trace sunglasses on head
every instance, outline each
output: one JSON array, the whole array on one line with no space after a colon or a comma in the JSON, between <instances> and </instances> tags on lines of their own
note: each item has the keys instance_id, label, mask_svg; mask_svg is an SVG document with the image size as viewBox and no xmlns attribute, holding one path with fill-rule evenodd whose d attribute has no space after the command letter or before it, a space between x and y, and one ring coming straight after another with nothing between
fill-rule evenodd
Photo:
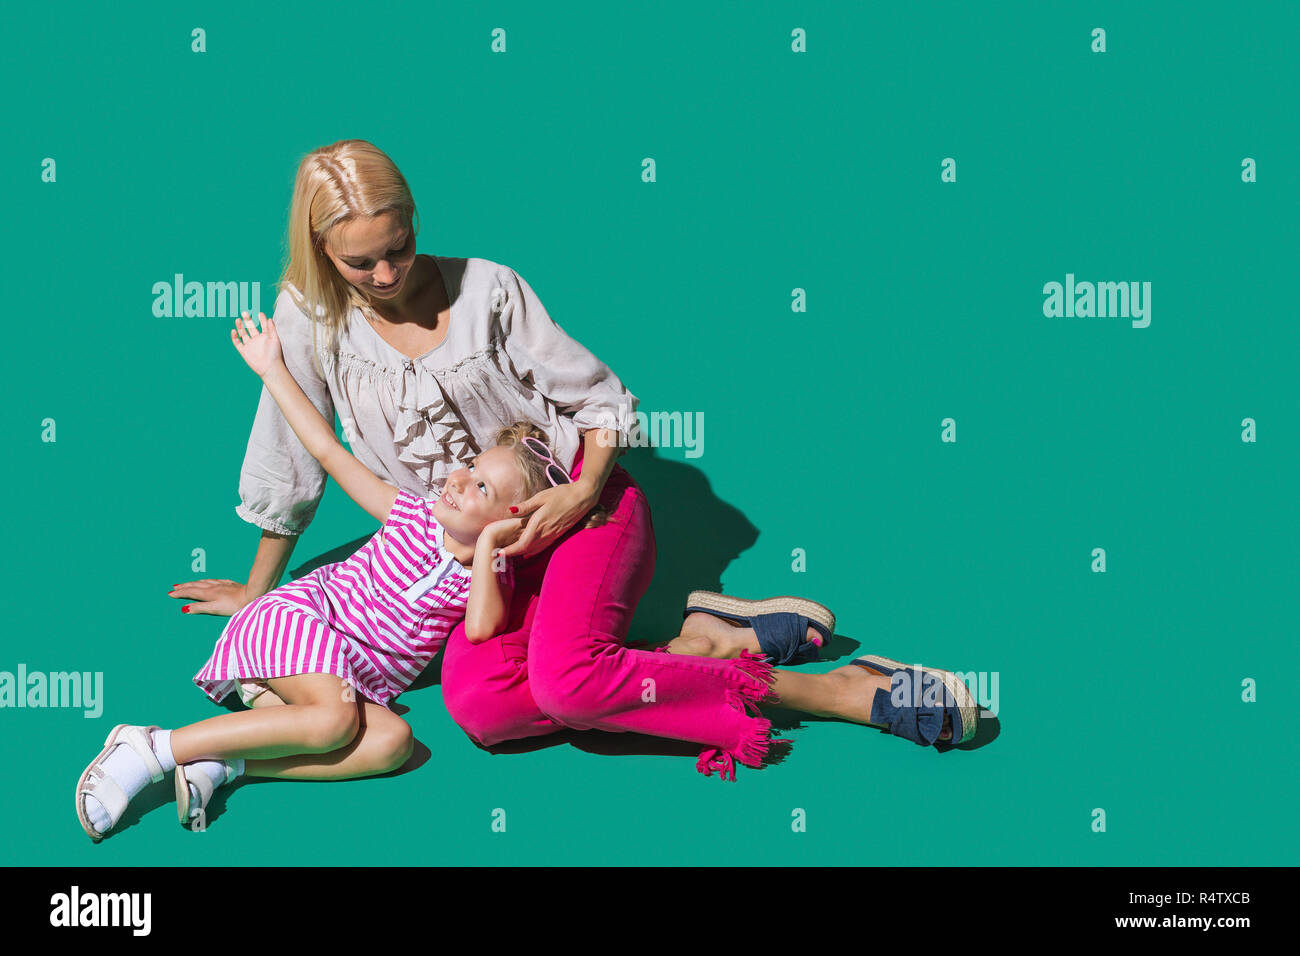
<instances>
[{"instance_id":1,"label":"sunglasses on head","mask_svg":"<svg viewBox=\"0 0 1300 956\"><path fill-rule=\"evenodd\" d=\"M520 441L540 459L547 462L546 475L552 486L570 483L572 480L566 471L558 464L545 444L536 438L525 437Z\"/></svg>"}]
</instances>

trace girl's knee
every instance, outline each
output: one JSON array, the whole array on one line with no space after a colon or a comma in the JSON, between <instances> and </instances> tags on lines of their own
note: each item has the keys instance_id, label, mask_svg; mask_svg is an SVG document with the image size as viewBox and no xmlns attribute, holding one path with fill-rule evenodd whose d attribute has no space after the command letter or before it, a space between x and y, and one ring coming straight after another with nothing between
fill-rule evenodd
<instances>
[{"instance_id":1,"label":"girl's knee","mask_svg":"<svg viewBox=\"0 0 1300 956\"><path fill-rule=\"evenodd\" d=\"M380 772L388 772L399 768L409 761L414 752L414 737L412 727L402 719L387 722L381 733L381 737L378 743L378 757L384 769Z\"/></svg>"},{"instance_id":2,"label":"girl's knee","mask_svg":"<svg viewBox=\"0 0 1300 956\"><path fill-rule=\"evenodd\" d=\"M309 753L328 753L348 746L356 737L360 729L360 719L357 706L353 703L334 704L313 706L309 724L304 734L303 744Z\"/></svg>"}]
</instances>

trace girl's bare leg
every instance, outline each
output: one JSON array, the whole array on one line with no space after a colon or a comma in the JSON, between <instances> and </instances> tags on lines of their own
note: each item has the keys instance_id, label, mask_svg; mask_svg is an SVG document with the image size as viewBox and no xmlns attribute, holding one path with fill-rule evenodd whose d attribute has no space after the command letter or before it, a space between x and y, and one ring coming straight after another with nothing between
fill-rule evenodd
<instances>
[{"instance_id":1,"label":"girl's bare leg","mask_svg":"<svg viewBox=\"0 0 1300 956\"><path fill-rule=\"evenodd\" d=\"M337 676L326 674L303 674L268 680L268 685L283 704L217 716L174 730L171 735L171 749L178 764L204 759L251 758L274 758L292 755L328 753L347 746L354 741L361 724L360 706L351 687Z\"/></svg>"},{"instance_id":2,"label":"girl's bare leg","mask_svg":"<svg viewBox=\"0 0 1300 956\"><path fill-rule=\"evenodd\" d=\"M308 754L246 761L245 776L306 780L341 780L387 773L399 768L409 760L414 750L414 736L409 724L389 709L369 701L361 701L361 726L354 741L345 748L326 754ZM271 690L266 690L253 699L253 708L283 705L287 703Z\"/></svg>"},{"instance_id":3,"label":"girl's bare leg","mask_svg":"<svg viewBox=\"0 0 1300 956\"><path fill-rule=\"evenodd\" d=\"M343 748L324 754L305 754L268 759L246 760L245 776L305 780L339 780L383 774L399 768L409 760L414 749L413 733L408 723L388 709L372 702L363 701L361 708L361 726L354 740ZM268 691L255 699L255 706L270 695ZM261 706L274 705L273 701Z\"/></svg>"}]
</instances>

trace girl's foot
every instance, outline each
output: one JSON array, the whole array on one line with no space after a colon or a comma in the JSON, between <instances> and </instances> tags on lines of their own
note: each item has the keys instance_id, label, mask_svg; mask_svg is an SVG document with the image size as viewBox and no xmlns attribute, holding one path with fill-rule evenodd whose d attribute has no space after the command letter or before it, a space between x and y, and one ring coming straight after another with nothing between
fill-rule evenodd
<instances>
[{"instance_id":1,"label":"girl's foot","mask_svg":"<svg viewBox=\"0 0 1300 956\"><path fill-rule=\"evenodd\" d=\"M187 826L205 810L215 790L242 775L245 768L245 760L241 758L228 761L208 759L177 766L174 779L179 823Z\"/></svg>"},{"instance_id":2,"label":"girl's foot","mask_svg":"<svg viewBox=\"0 0 1300 956\"><path fill-rule=\"evenodd\" d=\"M160 781L165 773L175 768L169 741L170 731L151 726L127 725L115 726L108 736L104 748L85 770L78 781L76 793L76 806L78 817L87 835L96 842L120 820L130 801L150 783Z\"/></svg>"},{"instance_id":3,"label":"girl's foot","mask_svg":"<svg viewBox=\"0 0 1300 956\"><path fill-rule=\"evenodd\" d=\"M755 654L763 653L754 629L706 612L694 612L687 615L683 623L681 634L667 645L668 652L697 656L727 659L738 659L743 649ZM810 625L807 629L807 640L820 643L822 635Z\"/></svg>"}]
</instances>

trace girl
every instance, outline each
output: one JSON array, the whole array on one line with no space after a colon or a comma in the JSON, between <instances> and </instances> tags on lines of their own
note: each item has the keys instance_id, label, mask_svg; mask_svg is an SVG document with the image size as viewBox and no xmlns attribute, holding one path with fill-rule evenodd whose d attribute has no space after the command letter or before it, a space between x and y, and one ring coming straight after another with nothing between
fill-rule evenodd
<instances>
[{"instance_id":1,"label":"girl","mask_svg":"<svg viewBox=\"0 0 1300 956\"><path fill-rule=\"evenodd\" d=\"M413 749L410 728L386 706L423 671L462 616L468 640L485 641L505 626L511 575L500 549L519 538L524 521L511 515L523 501L546 486L570 482L532 426L523 422L499 431L496 444L450 475L441 496L433 502L385 483L350 455L286 369L274 321L263 318L261 332L246 313L230 335L237 350L264 383L302 443L354 501L383 523L377 535L347 560L321 568L258 599L230 619L209 661L193 680L215 702L235 689L254 710L219 716L174 730L119 724L78 781L75 806L85 832L96 842L117 823L130 800L149 782L174 769L179 818L183 824L203 810L215 788L239 775L340 779L383 773L403 765ZM371 728L366 747L356 746L361 726Z\"/></svg>"}]
</instances>

